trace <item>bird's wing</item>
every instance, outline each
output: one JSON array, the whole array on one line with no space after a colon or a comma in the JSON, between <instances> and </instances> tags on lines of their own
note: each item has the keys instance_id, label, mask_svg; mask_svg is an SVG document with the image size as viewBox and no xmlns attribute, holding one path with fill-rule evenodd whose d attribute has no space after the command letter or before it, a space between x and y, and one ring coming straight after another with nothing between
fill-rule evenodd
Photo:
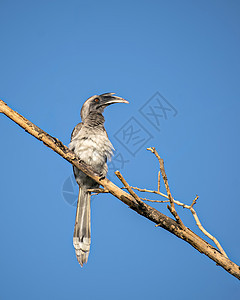
<instances>
[{"instance_id":1,"label":"bird's wing","mask_svg":"<svg viewBox=\"0 0 240 300\"><path fill-rule=\"evenodd\" d=\"M82 127L82 123L78 123L73 130L71 134L71 142L77 134L78 134Z\"/></svg>"}]
</instances>

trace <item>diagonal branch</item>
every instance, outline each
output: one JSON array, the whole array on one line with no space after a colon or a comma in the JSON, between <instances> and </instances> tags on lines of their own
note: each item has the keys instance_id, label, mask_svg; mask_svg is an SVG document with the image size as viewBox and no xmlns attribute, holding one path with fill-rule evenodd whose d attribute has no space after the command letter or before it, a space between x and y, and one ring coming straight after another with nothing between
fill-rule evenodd
<instances>
[{"instance_id":1,"label":"diagonal branch","mask_svg":"<svg viewBox=\"0 0 240 300\"><path fill-rule=\"evenodd\" d=\"M132 195L137 202L141 205L143 204L142 200L140 199L138 195L134 192L126 181L120 172L121 171L116 171L115 173L116 175L124 185L127 190L130 194L131 195Z\"/></svg>"},{"instance_id":2,"label":"diagonal branch","mask_svg":"<svg viewBox=\"0 0 240 300\"><path fill-rule=\"evenodd\" d=\"M171 233L187 242L201 253L203 253L223 268L229 273L240 280L240 267L222 254L214 247L187 228L184 231L177 222L147 204L142 202L141 205L132 196L121 189L106 178L102 179L96 172L82 161L58 139L50 135L10 108L4 101L0 100L0 113L3 113L26 131L35 137L76 167L104 187L104 189L108 191L113 195L139 214L143 216Z\"/></svg>"},{"instance_id":3,"label":"diagonal branch","mask_svg":"<svg viewBox=\"0 0 240 300\"><path fill-rule=\"evenodd\" d=\"M170 209L168 205L168 207L171 212L175 217L175 218L182 228L184 229L183 224L175 209L174 204L174 203L190 210L195 220L197 225L202 232L214 242L222 254L227 257L227 255L220 244L217 239L210 234L202 225L198 217L196 212L193 207L199 197L200 196L196 196L196 198L195 198L190 206L184 204L178 201L176 201L172 198L169 187L166 174L165 172L163 159L161 159L157 151L154 147L150 147L152 148L147 148L147 150L150 150L157 158L159 162L162 175L170 202L171 206Z\"/></svg>"}]
</instances>

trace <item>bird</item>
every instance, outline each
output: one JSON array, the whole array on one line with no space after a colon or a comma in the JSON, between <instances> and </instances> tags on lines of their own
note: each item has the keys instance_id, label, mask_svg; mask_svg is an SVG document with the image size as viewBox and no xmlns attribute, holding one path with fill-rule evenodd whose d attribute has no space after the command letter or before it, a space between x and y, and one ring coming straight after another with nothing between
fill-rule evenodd
<instances>
[{"instance_id":1,"label":"bird","mask_svg":"<svg viewBox=\"0 0 240 300\"><path fill-rule=\"evenodd\" d=\"M71 141L68 148L73 151L77 157L88 165L103 178L106 176L108 168L107 165L107 161L110 160L113 154L114 148L108 137L107 133L104 127L105 120L103 114L105 108L112 104L119 103L129 103L128 101L115 95L115 93L106 93L99 95L95 95L87 99L82 106L80 116L81 114L81 123L78 123L73 130L71 136ZM79 186L79 191L76 212L73 240L73 244L78 262L82 266L87 263L89 254L91 241L90 202L91 194L90 189L94 189L99 187L99 184L80 170L74 166L73 170L76 182Z\"/></svg>"}]
</instances>

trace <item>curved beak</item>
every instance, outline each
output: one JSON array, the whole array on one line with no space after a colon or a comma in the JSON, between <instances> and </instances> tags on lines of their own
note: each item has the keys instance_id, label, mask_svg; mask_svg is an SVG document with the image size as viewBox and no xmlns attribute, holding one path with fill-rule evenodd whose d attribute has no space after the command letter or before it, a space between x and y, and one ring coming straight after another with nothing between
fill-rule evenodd
<instances>
[{"instance_id":1,"label":"curved beak","mask_svg":"<svg viewBox=\"0 0 240 300\"><path fill-rule=\"evenodd\" d=\"M130 103L126 100L120 97L113 95L116 93L108 93L100 95L102 99L102 105L106 105L106 106L116 103L128 103L126 104Z\"/></svg>"}]
</instances>

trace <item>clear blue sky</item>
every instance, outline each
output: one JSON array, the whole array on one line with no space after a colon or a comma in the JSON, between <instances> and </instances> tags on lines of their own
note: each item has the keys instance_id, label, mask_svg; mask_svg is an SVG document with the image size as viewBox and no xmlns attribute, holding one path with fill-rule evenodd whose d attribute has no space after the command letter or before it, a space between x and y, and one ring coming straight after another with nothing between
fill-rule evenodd
<instances>
[{"instance_id":1,"label":"clear blue sky","mask_svg":"<svg viewBox=\"0 0 240 300\"><path fill-rule=\"evenodd\" d=\"M197 193L200 197L196 208L203 225L218 238L230 258L240 264L239 206L239 188L240 184L239 167L240 89L239 85L240 67L240 1L14 1L0 0L0 98L7 102L10 106L42 128L68 145L72 128L79 122L81 105L88 97L98 93L113 92L129 100L130 104L110 106L105 114L107 132L117 151L117 157L110 166L109 177L121 186L113 174L113 169L118 167L131 185L148 188L156 188L158 164L153 155L145 149L150 146L155 146L164 160L173 197L189 204ZM72 166L4 116L0 115L1 208L0 213L1 242L0 255L0 299L177 299L240 299L240 282L186 243L133 212L117 199L109 195L100 195L92 200L92 246L88 264L81 268L77 262L72 244L72 238L75 215L74 198L76 187L71 185ZM186 225L202 236L195 224L189 211L178 208L179 212ZM126 135L129 129L134 129L135 139ZM169 215L164 203L158 209ZM155 106L159 116L152 115L151 110ZM156 103L165 107L162 111Z\"/></svg>"}]
</instances>

